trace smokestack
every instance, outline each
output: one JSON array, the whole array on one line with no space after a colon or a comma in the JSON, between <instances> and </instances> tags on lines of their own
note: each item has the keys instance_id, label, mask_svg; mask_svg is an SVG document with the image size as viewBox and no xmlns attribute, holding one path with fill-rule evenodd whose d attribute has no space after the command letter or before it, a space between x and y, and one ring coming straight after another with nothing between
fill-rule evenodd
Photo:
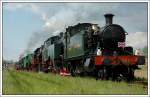
<instances>
[{"instance_id":1,"label":"smokestack","mask_svg":"<svg viewBox=\"0 0 150 97\"><path fill-rule=\"evenodd\" d=\"M114 15L112 14L105 14L104 17L105 15L106 25L111 25L113 23L113 19L112 21Z\"/></svg>"}]
</instances>

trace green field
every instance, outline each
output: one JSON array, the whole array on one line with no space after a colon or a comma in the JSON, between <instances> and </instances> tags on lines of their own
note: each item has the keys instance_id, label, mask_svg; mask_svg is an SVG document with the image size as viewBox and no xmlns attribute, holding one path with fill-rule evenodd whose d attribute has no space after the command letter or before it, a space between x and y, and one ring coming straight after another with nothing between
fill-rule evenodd
<instances>
[{"instance_id":1,"label":"green field","mask_svg":"<svg viewBox=\"0 0 150 97\"><path fill-rule=\"evenodd\" d=\"M71 76L65 77L58 75L47 73L49 74L39 73L29 72L21 71L7 70L3 70L3 84L2 89L3 95L12 94L22 94L26 95L35 94L35 95L40 94L46 94L44 95L51 94L51 95L58 94L81 94L102 94L106 95L107 94L117 94L115 95L122 94L127 94L125 95L132 94L137 94L141 95L143 94L147 94L147 88L142 84L134 82L130 83L124 82L118 82L106 81L102 81L98 80L98 81L93 78L84 77L69 77Z\"/></svg>"}]
</instances>

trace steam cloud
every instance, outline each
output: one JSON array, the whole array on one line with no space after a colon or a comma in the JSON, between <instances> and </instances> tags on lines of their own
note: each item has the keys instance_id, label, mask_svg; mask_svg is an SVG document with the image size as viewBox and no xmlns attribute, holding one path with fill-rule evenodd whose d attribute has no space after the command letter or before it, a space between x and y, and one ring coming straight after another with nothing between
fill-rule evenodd
<instances>
[{"instance_id":1,"label":"steam cloud","mask_svg":"<svg viewBox=\"0 0 150 97\"><path fill-rule=\"evenodd\" d=\"M110 10L111 10L116 8L118 4L105 4L107 3L99 4L95 4L94 3L95 7L92 7L94 6L88 3L84 4L77 3L71 4L66 3L64 4L55 4L49 7L56 11L52 13L51 12L51 11L46 12L48 13L43 13L40 8L36 5L34 4L30 4L33 12L40 15L42 20L45 22L43 26L41 31L36 32L32 35L25 51L27 53L32 51L38 47L49 37L53 35L55 35L62 31L65 31L65 28L69 26L77 24L77 23L88 22L100 24L100 15L102 17L101 19L104 21L103 13L104 15L106 11L107 13L109 9ZM54 8L54 5L57 6L58 10ZM114 7L107 7L108 5L112 6ZM102 14L101 14L97 12L101 12ZM101 9L103 8L104 10ZM101 5L103 6L100 6ZM90 10L92 11L89 11Z\"/></svg>"}]
</instances>

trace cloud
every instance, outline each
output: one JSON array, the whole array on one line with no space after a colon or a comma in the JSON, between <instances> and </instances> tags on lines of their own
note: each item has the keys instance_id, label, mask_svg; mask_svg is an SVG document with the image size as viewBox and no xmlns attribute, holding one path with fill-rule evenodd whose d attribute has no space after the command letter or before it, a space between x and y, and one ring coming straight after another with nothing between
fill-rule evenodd
<instances>
[{"instance_id":1,"label":"cloud","mask_svg":"<svg viewBox=\"0 0 150 97\"><path fill-rule=\"evenodd\" d=\"M81 22L93 22L93 21L97 23L100 23L100 15L102 12L102 16L104 20L103 14L107 12L109 12L109 10L114 10L112 9L118 8L116 7L120 4L109 3L111 4L104 3L102 3L96 4L96 3L92 4L88 3L67 3L63 4L60 4L58 8L58 6L56 3L56 8L60 9L56 11L54 7L55 13L50 15L48 14L43 17L49 16L50 17L45 19L45 23L43 27L46 29L52 30L53 31L59 29L57 28L61 29L66 27L67 26L73 25L78 23ZM112 7L107 7L107 6L111 6Z\"/></svg>"},{"instance_id":2,"label":"cloud","mask_svg":"<svg viewBox=\"0 0 150 97\"><path fill-rule=\"evenodd\" d=\"M136 50L138 48L142 48L146 46L147 46L147 40L148 42L147 38L148 40L147 36L148 37L146 32L136 32L134 33L129 33L129 35L127 35L126 42L128 46L133 46Z\"/></svg>"},{"instance_id":3,"label":"cloud","mask_svg":"<svg viewBox=\"0 0 150 97\"><path fill-rule=\"evenodd\" d=\"M77 23L78 18L77 20L78 17L77 14L78 16L77 12L75 12L71 10L62 10L56 14L48 19L47 20L46 22L45 20L45 25L42 27L45 27L43 28L52 32L54 32L59 29L65 29L63 28L67 25L68 26L74 24L76 21Z\"/></svg>"}]
</instances>

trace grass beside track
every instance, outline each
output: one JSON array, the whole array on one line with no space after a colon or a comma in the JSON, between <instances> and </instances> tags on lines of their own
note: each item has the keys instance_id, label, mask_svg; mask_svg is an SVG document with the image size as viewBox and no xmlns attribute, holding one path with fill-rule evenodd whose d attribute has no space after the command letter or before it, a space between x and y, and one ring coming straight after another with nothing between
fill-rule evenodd
<instances>
[{"instance_id":1,"label":"grass beside track","mask_svg":"<svg viewBox=\"0 0 150 97\"><path fill-rule=\"evenodd\" d=\"M63 76L48 73L48 74L41 73L27 72L23 71L7 70L3 70L3 84L2 89L3 95L9 94L14 95L14 94L25 95L35 94L36 95L41 94L39 95L45 94L43 95L52 94L50 95L57 94L70 94L68 95L75 94L105 94L103 95L110 94L126 94L124 95L133 94L138 94L142 95L143 94L147 94L147 89L142 85L144 84L134 83L119 82L105 81L99 81L101 80L96 81L94 78L82 77L69 77L71 76L65 77L61 77Z\"/></svg>"}]
</instances>

